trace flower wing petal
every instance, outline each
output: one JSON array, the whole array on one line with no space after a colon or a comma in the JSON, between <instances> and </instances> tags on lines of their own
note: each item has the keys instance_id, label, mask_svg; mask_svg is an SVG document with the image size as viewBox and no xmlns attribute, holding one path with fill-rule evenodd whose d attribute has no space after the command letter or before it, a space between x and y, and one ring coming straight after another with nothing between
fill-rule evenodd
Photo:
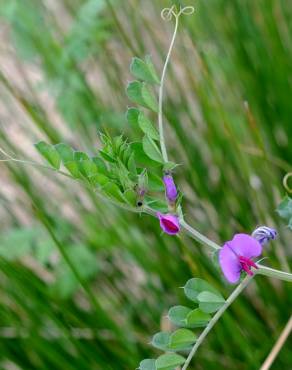
<instances>
[{"instance_id":1,"label":"flower wing petal","mask_svg":"<svg viewBox=\"0 0 292 370\"><path fill-rule=\"evenodd\" d=\"M219 263L223 273L226 279L231 283L236 283L240 280L241 267L240 263L236 255L232 250L229 245L230 242L228 242L220 249L219 254Z\"/></svg>"}]
</instances>

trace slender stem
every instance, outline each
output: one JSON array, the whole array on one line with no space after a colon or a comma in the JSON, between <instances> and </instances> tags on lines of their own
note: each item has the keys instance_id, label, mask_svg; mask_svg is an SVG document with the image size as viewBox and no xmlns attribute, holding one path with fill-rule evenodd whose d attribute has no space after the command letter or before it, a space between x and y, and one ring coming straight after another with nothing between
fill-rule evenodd
<instances>
[{"instance_id":1,"label":"slender stem","mask_svg":"<svg viewBox=\"0 0 292 370\"><path fill-rule=\"evenodd\" d=\"M159 94L159 98L158 119L159 132L160 140L160 144L163 160L168 163L168 158L165 141L164 135L163 120L163 93L165 77L167 68L171 54L174 44L177 32L179 21L179 15L175 15L175 27L174 31L168 52L163 69L160 83Z\"/></svg>"},{"instance_id":2,"label":"slender stem","mask_svg":"<svg viewBox=\"0 0 292 370\"><path fill-rule=\"evenodd\" d=\"M12 161L21 164L28 165L37 167L52 171L63 175L64 176L68 177L73 179L73 176L70 175L65 172L60 170L56 170L55 168L44 165L43 164L31 161L23 160L16 159L11 157L12 158L6 159L1 159L0 162L8 162Z\"/></svg>"},{"instance_id":3,"label":"slender stem","mask_svg":"<svg viewBox=\"0 0 292 370\"><path fill-rule=\"evenodd\" d=\"M200 243L204 245L206 245L215 250L219 250L220 248L220 246L216 243L211 240L205 236L203 235L192 227L182 219L180 221L180 225L185 231L188 235Z\"/></svg>"},{"instance_id":4,"label":"slender stem","mask_svg":"<svg viewBox=\"0 0 292 370\"><path fill-rule=\"evenodd\" d=\"M271 268L261 265L257 264L258 267L260 267L256 270L252 270L257 274L275 278L286 281L291 282L292 282L292 274L287 272L285 272Z\"/></svg>"},{"instance_id":5,"label":"slender stem","mask_svg":"<svg viewBox=\"0 0 292 370\"><path fill-rule=\"evenodd\" d=\"M260 369L261 370L269 370L271 367L275 359L279 353L286 341L292 331L292 316L291 314L290 318L281 334L271 351L263 364Z\"/></svg>"},{"instance_id":6,"label":"slender stem","mask_svg":"<svg viewBox=\"0 0 292 370\"><path fill-rule=\"evenodd\" d=\"M60 170L55 170L57 169L39 163L27 160L21 160L13 157L9 154L6 152L0 147L0 153L1 153L8 159L0 159L0 162L9 162L11 161L22 164L29 165L46 169L59 173L67 177L72 178L73 178L72 176Z\"/></svg>"},{"instance_id":7,"label":"slender stem","mask_svg":"<svg viewBox=\"0 0 292 370\"><path fill-rule=\"evenodd\" d=\"M186 370L188 367L191 361L197 350L204 340L207 335L224 313L226 310L247 286L253 277L254 276L247 276L236 288L227 299L224 304L217 312L212 318L209 323L199 337L188 356L184 365L182 369L182 370Z\"/></svg>"},{"instance_id":8,"label":"slender stem","mask_svg":"<svg viewBox=\"0 0 292 370\"><path fill-rule=\"evenodd\" d=\"M184 217L180 217L180 225L183 230L192 238L200 243L200 244L205 245L209 247L214 250L219 250L221 247L216 243L211 240L202 234L187 223L183 218ZM142 210L144 212L155 217L157 212L155 210L148 206L144 206Z\"/></svg>"}]
</instances>

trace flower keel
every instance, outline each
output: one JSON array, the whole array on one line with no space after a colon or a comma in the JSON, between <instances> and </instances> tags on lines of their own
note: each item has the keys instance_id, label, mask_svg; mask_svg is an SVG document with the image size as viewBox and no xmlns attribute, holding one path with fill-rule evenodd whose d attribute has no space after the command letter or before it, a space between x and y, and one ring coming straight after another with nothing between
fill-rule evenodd
<instances>
[{"instance_id":1,"label":"flower keel","mask_svg":"<svg viewBox=\"0 0 292 370\"><path fill-rule=\"evenodd\" d=\"M252 273L251 267L258 269L257 265L250 259L243 256L239 256L238 258L242 268L248 275L253 276L253 271Z\"/></svg>"}]
</instances>

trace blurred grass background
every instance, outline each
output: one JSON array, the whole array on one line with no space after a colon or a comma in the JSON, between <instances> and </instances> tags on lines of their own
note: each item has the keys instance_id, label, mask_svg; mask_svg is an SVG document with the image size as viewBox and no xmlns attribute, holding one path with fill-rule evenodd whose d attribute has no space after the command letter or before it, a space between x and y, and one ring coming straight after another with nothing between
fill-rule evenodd
<instances>
[{"instance_id":1,"label":"blurred grass background","mask_svg":"<svg viewBox=\"0 0 292 370\"><path fill-rule=\"evenodd\" d=\"M152 335L168 325L163 316L170 305L185 303L181 288L189 277L199 276L209 281L227 296L232 289L224 283L208 257L208 251L186 237L175 238L161 235L157 222L149 216L140 217L103 202L69 179L41 170L12 163L1 163L0 194L0 368L4 370L27 369L104 369L135 369L141 359L158 355L148 344ZM165 111L170 159L183 164L176 171L177 183L185 195L184 210L190 223L220 244L239 231L250 232L258 225L265 224L279 228L280 237L266 252L268 264L288 271L291 264L291 235L274 211L283 194L281 182L283 175L291 169L292 105L292 8L290 0L209 0L183 3L196 6L196 13L182 21L166 84ZM0 147L20 158L39 159L32 144L41 139L54 143L67 142L79 149L94 153L99 146L97 133L105 128L113 135L123 133L134 140L138 133L126 124L125 113L128 104L125 87L130 78L128 67L132 57L150 53L160 71L174 26L160 20L160 10L172 2L164 0L0 0L0 95ZM291 313L292 289L289 284L258 277L243 296L235 302L199 350L191 369L259 369ZM290 370L292 366L291 337L273 365L273 369ZM84 289L78 284L72 271L72 264L82 279ZM64 249L69 259L62 258Z\"/></svg>"}]
</instances>

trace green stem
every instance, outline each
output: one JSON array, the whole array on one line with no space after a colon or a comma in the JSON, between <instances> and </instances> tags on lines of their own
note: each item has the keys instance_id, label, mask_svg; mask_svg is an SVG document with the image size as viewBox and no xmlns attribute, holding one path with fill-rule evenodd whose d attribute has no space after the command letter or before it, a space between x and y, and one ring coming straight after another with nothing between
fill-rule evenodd
<instances>
[{"instance_id":1,"label":"green stem","mask_svg":"<svg viewBox=\"0 0 292 370\"><path fill-rule=\"evenodd\" d=\"M187 234L194 239L200 243L204 245L206 245L214 250L219 250L220 248L220 246L216 243L211 240L202 234L192 227L182 219L180 221L180 225L182 229L184 229Z\"/></svg>"},{"instance_id":2,"label":"green stem","mask_svg":"<svg viewBox=\"0 0 292 370\"><path fill-rule=\"evenodd\" d=\"M292 274L271 268L261 265L257 264L258 268L259 266L258 270L252 270L257 274L262 275L270 277L275 278L289 282L292 282Z\"/></svg>"},{"instance_id":3,"label":"green stem","mask_svg":"<svg viewBox=\"0 0 292 370\"><path fill-rule=\"evenodd\" d=\"M37 167L52 171L56 173L58 173L69 178L74 179L73 176L70 175L63 171L55 169L55 168L48 166L44 165L40 163L35 162L26 160L19 160L14 158L10 158L8 159L1 159L0 162L10 162L12 161L16 163L21 164ZM0 150L1 152L1 148Z\"/></svg>"},{"instance_id":4,"label":"green stem","mask_svg":"<svg viewBox=\"0 0 292 370\"><path fill-rule=\"evenodd\" d=\"M236 288L232 293L227 299L224 304L217 312L212 318L204 330L199 337L188 356L184 365L182 369L182 370L186 370L197 350L204 340L205 338L214 326L224 313L227 309L239 295L247 286L250 282L253 277L254 276L247 276Z\"/></svg>"},{"instance_id":5,"label":"green stem","mask_svg":"<svg viewBox=\"0 0 292 370\"><path fill-rule=\"evenodd\" d=\"M183 218L184 217L180 217L180 225L183 230L192 238L200 243L200 244L205 245L209 247L214 250L219 250L221 247L216 243L211 240L202 234L187 223ZM154 217L156 217L156 211L148 206L144 206L142 211Z\"/></svg>"}]
</instances>

